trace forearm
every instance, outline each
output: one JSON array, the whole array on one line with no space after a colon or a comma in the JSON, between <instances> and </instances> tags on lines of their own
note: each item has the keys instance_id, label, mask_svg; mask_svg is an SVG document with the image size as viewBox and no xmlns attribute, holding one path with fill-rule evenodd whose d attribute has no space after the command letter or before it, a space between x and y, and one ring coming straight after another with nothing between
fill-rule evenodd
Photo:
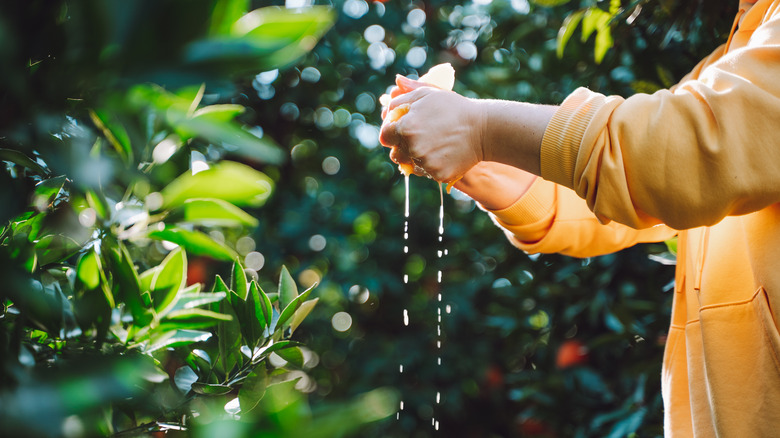
<instances>
[{"instance_id":1,"label":"forearm","mask_svg":"<svg viewBox=\"0 0 780 438\"><path fill-rule=\"evenodd\" d=\"M482 152L484 161L492 161L509 165L537 175L541 175L540 156L540 148L545 130L558 107L549 105L543 105L501 100L479 100L477 104L482 115Z\"/></svg>"},{"instance_id":2,"label":"forearm","mask_svg":"<svg viewBox=\"0 0 780 438\"><path fill-rule=\"evenodd\" d=\"M455 184L455 188L463 192L488 210L499 210L504 209L512 205L526 193L537 177L530 173L514 167L500 163L483 161L472 168Z\"/></svg>"}]
</instances>

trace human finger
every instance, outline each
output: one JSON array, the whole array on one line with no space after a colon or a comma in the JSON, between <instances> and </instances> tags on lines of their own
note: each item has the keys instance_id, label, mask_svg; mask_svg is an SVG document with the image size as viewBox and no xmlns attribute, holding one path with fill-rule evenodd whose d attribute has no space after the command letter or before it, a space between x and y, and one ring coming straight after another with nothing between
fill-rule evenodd
<instances>
[{"instance_id":1,"label":"human finger","mask_svg":"<svg viewBox=\"0 0 780 438\"><path fill-rule=\"evenodd\" d=\"M423 82L411 79L401 75L396 75L396 83L398 91L397 95L404 94L419 88L432 85ZM391 94L391 97L397 97L395 96Z\"/></svg>"},{"instance_id":2,"label":"human finger","mask_svg":"<svg viewBox=\"0 0 780 438\"><path fill-rule=\"evenodd\" d=\"M402 143L402 136L399 130L399 126L400 120L396 121L391 121L387 123L383 124L380 130L379 138L380 144L386 147L390 147L397 146Z\"/></svg>"},{"instance_id":3,"label":"human finger","mask_svg":"<svg viewBox=\"0 0 780 438\"><path fill-rule=\"evenodd\" d=\"M426 85L415 89L407 93L402 94L396 97L391 100L388 106L388 110L391 111L397 107L403 105L410 104L409 105L425 96L438 89L436 89Z\"/></svg>"}]
</instances>

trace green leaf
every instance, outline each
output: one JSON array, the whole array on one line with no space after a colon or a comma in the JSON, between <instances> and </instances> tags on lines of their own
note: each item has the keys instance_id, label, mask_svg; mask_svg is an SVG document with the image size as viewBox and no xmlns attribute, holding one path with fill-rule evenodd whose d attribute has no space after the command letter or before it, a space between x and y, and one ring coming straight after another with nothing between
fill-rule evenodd
<instances>
[{"instance_id":1,"label":"green leaf","mask_svg":"<svg viewBox=\"0 0 780 438\"><path fill-rule=\"evenodd\" d=\"M243 265L242 265L238 259L235 259L233 266L232 273L232 279L231 284L233 293L239 297L243 301L247 301L248 287L247 280Z\"/></svg>"},{"instance_id":2,"label":"green leaf","mask_svg":"<svg viewBox=\"0 0 780 438\"><path fill-rule=\"evenodd\" d=\"M213 288L213 292L224 292L228 296L231 291L219 274L218 273L215 277L215 282Z\"/></svg>"},{"instance_id":3,"label":"green leaf","mask_svg":"<svg viewBox=\"0 0 780 438\"><path fill-rule=\"evenodd\" d=\"M167 314L164 319L165 320L177 322L182 321L230 321L232 317L229 315L198 308L192 308L188 309L184 309L172 311Z\"/></svg>"},{"instance_id":4,"label":"green leaf","mask_svg":"<svg viewBox=\"0 0 780 438\"><path fill-rule=\"evenodd\" d=\"M279 281L279 291L280 309L286 308L298 295L298 291L296 283L285 266L282 266Z\"/></svg>"},{"instance_id":5,"label":"green leaf","mask_svg":"<svg viewBox=\"0 0 780 438\"><path fill-rule=\"evenodd\" d=\"M314 308L320 298L314 298L314 299L303 302L294 313L290 320L289 325L291 329L291 333L293 333Z\"/></svg>"},{"instance_id":6,"label":"green leaf","mask_svg":"<svg viewBox=\"0 0 780 438\"><path fill-rule=\"evenodd\" d=\"M89 206L96 212L97 216L104 219L109 218L110 214L108 205L104 198L96 192L90 189L87 189L85 195L86 199Z\"/></svg>"},{"instance_id":7,"label":"green leaf","mask_svg":"<svg viewBox=\"0 0 780 438\"><path fill-rule=\"evenodd\" d=\"M271 345L262 348L254 355L253 360L257 361L262 358L266 357L272 353L277 352L284 349L289 348L301 346L301 344L295 341L286 340L282 340L271 344Z\"/></svg>"},{"instance_id":8,"label":"green leaf","mask_svg":"<svg viewBox=\"0 0 780 438\"><path fill-rule=\"evenodd\" d=\"M237 253L232 249L224 244L216 241L206 234L199 231L192 231L167 224L163 230L154 230L148 233L148 237L159 240L169 241L177 244L186 249L190 253L194 255L203 255L226 261L233 260L237 257Z\"/></svg>"},{"instance_id":9,"label":"green leaf","mask_svg":"<svg viewBox=\"0 0 780 438\"><path fill-rule=\"evenodd\" d=\"M304 301L306 300L316 285L314 285L299 295L282 310L278 320L275 327L286 327L290 324L286 324L287 322L295 313L301 306Z\"/></svg>"},{"instance_id":10,"label":"green leaf","mask_svg":"<svg viewBox=\"0 0 780 438\"><path fill-rule=\"evenodd\" d=\"M154 307L158 315L164 315L175 304L179 293L186 286L186 276L187 260L185 251L180 248L177 248L168 254L159 266L159 270L155 274L152 280L151 287L151 296Z\"/></svg>"},{"instance_id":11,"label":"green leaf","mask_svg":"<svg viewBox=\"0 0 780 438\"><path fill-rule=\"evenodd\" d=\"M23 153L17 150L0 148L0 161L6 161L29 169L40 175L47 175L48 171L42 166Z\"/></svg>"},{"instance_id":12,"label":"green leaf","mask_svg":"<svg viewBox=\"0 0 780 438\"><path fill-rule=\"evenodd\" d=\"M265 364L259 364L249 375L244 381L242 386L238 394L242 414L250 413L259 403L265 394L269 379L265 368Z\"/></svg>"},{"instance_id":13,"label":"green leaf","mask_svg":"<svg viewBox=\"0 0 780 438\"><path fill-rule=\"evenodd\" d=\"M44 266L53 263L62 262L78 252L83 247L80 243L68 236L56 234L52 234L41 238L35 245L38 266Z\"/></svg>"},{"instance_id":14,"label":"green leaf","mask_svg":"<svg viewBox=\"0 0 780 438\"><path fill-rule=\"evenodd\" d=\"M133 163L133 151L129 136L126 130L116 118L112 116L105 111L99 110L90 110L89 115L95 125L104 135L127 165Z\"/></svg>"},{"instance_id":15,"label":"green leaf","mask_svg":"<svg viewBox=\"0 0 780 438\"><path fill-rule=\"evenodd\" d=\"M246 111L245 107L235 104L216 104L203 107L196 110L193 114L193 118L195 119L199 118L206 119L217 122L228 122L234 120L239 115Z\"/></svg>"},{"instance_id":16,"label":"green leaf","mask_svg":"<svg viewBox=\"0 0 780 438\"><path fill-rule=\"evenodd\" d=\"M584 42L588 39L593 32L597 30L600 26L601 21L604 14L608 14L597 7L591 7L586 10L582 20L582 28L581 41Z\"/></svg>"},{"instance_id":17,"label":"green leaf","mask_svg":"<svg viewBox=\"0 0 780 438\"><path fill-rule=\"evenodd\" d=\"M65 176L58 176L41 181L35 187L34 192L35 194L33 203L39 210L43 210L45 208L51 208L59 195L64 189L67 179Z\"/></svg>"},{"instance_id":18,"label":"green leaf","mask_svg":"<svg viewBox=\"0 0 780 438\"><path fill-rule=\"evenodd\" d=\"M166 331L159 335L154 337L151 339L148 347L144 349L144 352L148 354L161 349L165 348L183 346L198 342L202 342L207 340L212 336L209 332L194 330L177 330L173 331Z\"/></svg>"},{"instance_id":19,"label":"green leaf","mask_svg":"<svg viewBox=\"0 0 780 438\"><path fill-rule=\"evenodd\" d=\"M217 363L218 368L222 370L225 374L229 374L232 369L238 364L241 359L240 346L241 348L241 334L239 322L233 307L226 299L219 302L220 308L220 313L233 317L228 321L222 321L218 323L217 329L219 356Z\"/></svg>"},{"instance_id":20,"label":"green leaf","mask_svg":"<svg viewBox=\"0 0 780 438\"><path fill-rule=\"evenodd\" d=\"M260 324L260 330L262 331L269 327L271 323L273 315L273 308L269 298L256 282L253 280L250 284L250 292L255 307L254 311L256 317Z\"/></svg>"},{"instance_id":21,"label":"green leaf","mask_svg":"<svg viewBox=\"0 0 780 438\"><path fill-rule=\"evenodd\" d=\"M277 356L278 355L286 361L291 364L298 368L302 368L304 363L304 358L302 350L298 347L290 347L276 351Z\"/></svg>"},{"instance_id":22,"label":"green leaf","mask_svg":"<svg viewBox=\"0 0 780 438\"><path fill-rule=\"evenodd\" d=\"M232 387L226 385L214 384L209 384L200 382L196 382L191 385L191 389L195 392L199 394L206 395L223 395L228 393L232 391Z\"/></svg>"},{"instance_id":23,"label":"green leaf","mask_svg":"<svg viewBox=\"0 0 780 438\"><path fill-rule=\"evenodd\" d=\"M254 227L258 225L258 220L253 216L249 214L232 204L220 199L189 199L170 213L169 218L199 225L213 227L230 227L245 226Z\"/></svg>"},{"instance_id":24,"label":"green leaf","mask_svg":"<svg viewBox=\"0 0 780 438\"><path fill-rule=\"evenodd\" d=\"M231 31L232 37L224 37L198 41L190 45L185 52L185 61L193 64L229 67L233 72L270 70L287 66L312 49L325 32L332 26L335 17L331 8L315 6L302 9L285 9L277 7L268 7L255 10L243 16L236 22Z\"/></svg>"},{"instance_id":25,"label":"green leaf","mask_svg":"<svg viewBox=\"0 0 780 438\"><path fill-rule=\"evenodd\" d=\"M259 206L263 204L270 194L273 187L273 182L268 176L246 165L228 161L222 161L205 170L193 175L189 172L182 175L172 182L161 191L166 209L182 205L188 200L195 198L211 198L220 199L236 205L244 205Z\"/></svg>"},{"instance_id":26,"label":"green leaf","mask_svg":"<svg viewBox=\"0 0 780 438\"><path fill-rule=\"evenodd\" d=\"M139 326L146 326L151 320L151 316L143 306L142 301L138 275L126 248L122 242L112 241L108 239L104 239L102 245L102 254L107 254L110 265L110 272L113 274L115 291L114 295L118 297L118 300L125 303L133 316L134 323Z\"/></svg>"},{"instance_id":27,"label":"green leaf","mask_svg":"<svg viewBox=\"0 0 780 438\"><path fill-rule=\"evenodd\" d=\"M614 43L610 27L607 25L602 26L597 31L594 49L594 59L597 64L600 64L605 56L609 49L613 47Z\"/></svg>"},{"instance_id":28,"label":"green leaf","mask_svg":"<svg viewBox=\"0 0 780 438\"><path fill-rule=\"evenodd\" d=\"M148 292L152 290L152 282L155 276L160 269L160 266L155 266L142 273L138 276L139 284L141 292Z\"/></svg>"},{"instance_id":29,"label":"green leaf","mask_svg":"<svg viewBox=\"0 0 780 438\"><path fill-rule=\"evenodd\" d=\"M179 310L196 308L205 305L219 302L226 297L226 292L220 292L205 293L195 292L187 292L194 286L200 286L200 283L195 283L180 294L180 297L170 312L173 312Z\"/></svg>"},{"instance_id":30,"label":"green leaf","mask_svg":"<svg viewBox=\"0 0 780 438\"><path fill-rule=\"evenodd\" d=\"M257 302L260 298L258 288L254 280L249 284L247 297L243 307L244 318L241 322L241 328L246 344L252 349L258 345L263 337L263 331L265 324L265 320L262 314L258 315L257 312L259 306Z\"/></svg>"},{"instance_id":31,"label":"green leaf","mask_svg":"<svg viewBox=\"0 0 780 438\"><path fill-rule=\"evenodd\" d=\"M248 11L250 4L249 0L219 0L215 5L211 17L211 22L209 34L214 35L218 35L229 34L232 27L236 21Z\"/></svg>"},{"instance_id":32,"label":"green leaf","mask_svg":"<svg viewBox=\"0 0 780 438\"><path fill-rule=\"evenodd\" d=\"M189 392L192 388L192 385L197 382L198 376L194 370L189 366L181 366L175 371L174 376L174 382L176 387L185 394Z\"/></svg>"},{"instance_id":33,"label":"green leaf","mask_svg":"<svg viewBox=\"0 0 780 438\"><path fill-rule=\"evenodd\" d=\"M581 10L572 13L567 16L558 32L556 53L559 59L563 57L564 49L582 18L585 12Z\"/></svg>"},{"instance_id":34,"label":"green leaf","mask_svg":"<svg viewBox=\"0 0 780 438\"><path fill-rule=\"evenodd\" d=\"M198 137L215 144L221 145L230 152L235 153L247 158L270 164L282 164L288 157L275 141L266 136L260 137L244 129L235 122L222 120L227 113L211 112L196 112L193 117L179 119L175 125L177 132L184 138Z\"/></svg>"},{"instance_id":35,"label":"green leaf","mask_svg":"<svg viewBox=\"0 0 780 438\"><path fill-rule=\"evenodd\" d=\"M98 287L100 283L100 263L97 255L94 250L90 250L79 259L76 270L77 276L84 284L89 289L94 289Z\"/></svg>"}]
</instances>

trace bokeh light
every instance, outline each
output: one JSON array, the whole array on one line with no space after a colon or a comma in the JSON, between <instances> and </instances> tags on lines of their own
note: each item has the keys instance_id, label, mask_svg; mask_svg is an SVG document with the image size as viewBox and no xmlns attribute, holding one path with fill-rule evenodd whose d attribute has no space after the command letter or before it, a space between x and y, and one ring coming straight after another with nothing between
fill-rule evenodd
<instances>
[{"instance_id":1,"label":"bokeh light","mask_svg":"<svg viewBox=\"0 0 780 438\"><path fill-rule=\"evenodd\" d=\"M332 327L337 331L342 332L348 331L351 327L353 322L352 317L348 312L341 311L334 314L331 320Z\"/></svg>"}]
</instances>

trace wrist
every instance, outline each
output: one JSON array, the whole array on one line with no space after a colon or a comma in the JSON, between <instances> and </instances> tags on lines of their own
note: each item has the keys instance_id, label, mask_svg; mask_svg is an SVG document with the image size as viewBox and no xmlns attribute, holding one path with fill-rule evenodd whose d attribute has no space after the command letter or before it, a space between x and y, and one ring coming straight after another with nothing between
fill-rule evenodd
<instances>
[{"instance_id":1,"label":"wrist","mask_svg":"<svg viewBox=\"0 0 780 438\"><path fill-rule=\"evenodd\" d=\"M475 153L480 162L489 161L493 161L491 146L490 133L488 125L490 119L489 112L489 107L488 100L480 99L470 99L472 106L472 115L469 117L473 124L473 135L472 144L474 145Z\"/></svg>"}]
</instances>

